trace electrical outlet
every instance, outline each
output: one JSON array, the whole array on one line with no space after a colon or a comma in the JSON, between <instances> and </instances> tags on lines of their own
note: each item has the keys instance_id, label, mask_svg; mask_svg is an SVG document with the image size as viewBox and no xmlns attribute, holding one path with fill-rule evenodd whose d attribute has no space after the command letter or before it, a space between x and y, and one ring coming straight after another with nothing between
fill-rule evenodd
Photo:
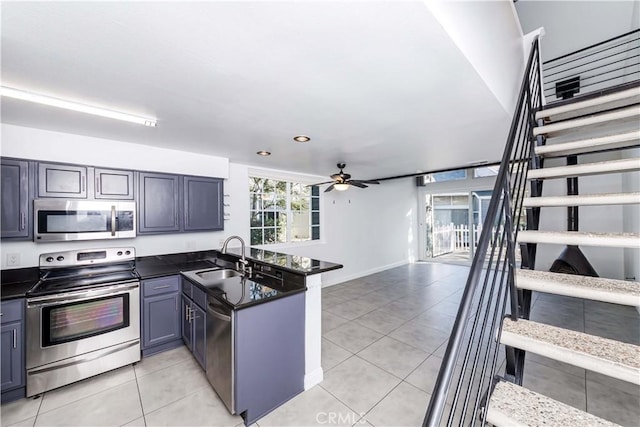
<instances>
[{"instance_id":1,"label":"electrical outlet","mask_svg":"<svg viewBox=\"0 0 640 427\"><path fill-rule=\"evenodd\" d=\"M219 247L222 247L225 241L225 239L220 239L219 242Z\"/></svg>"},{"instance_id":2,"label":"electrical outlet","mask_svg":"<svg viewBox=\"0 0 640 427\"><path fill-rule=\"evenodd\" d=\"M20 254L18 253L8 253L6 256L6 262L7 266L19 266L20 264Z\"/></svg>"}]
</instances>

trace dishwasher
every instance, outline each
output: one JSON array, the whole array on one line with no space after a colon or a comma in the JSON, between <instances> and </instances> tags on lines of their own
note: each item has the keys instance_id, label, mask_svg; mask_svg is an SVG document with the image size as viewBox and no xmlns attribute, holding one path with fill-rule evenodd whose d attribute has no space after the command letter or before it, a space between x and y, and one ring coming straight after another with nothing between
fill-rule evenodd
<instances>
[{"instance_id":1,"label":"dishwasher","mask_svg":"<svg viewBox=\"0 0 640 427\"><path fill-rule=\"evenodd\" d=\"M235 346L234 339L233 309L227 306L209 294L207 300L207 324L206 341L207 345L206 374L207 378L231 414L235 414L234 365L234 350Z\"/></svg>"}]
</instances>

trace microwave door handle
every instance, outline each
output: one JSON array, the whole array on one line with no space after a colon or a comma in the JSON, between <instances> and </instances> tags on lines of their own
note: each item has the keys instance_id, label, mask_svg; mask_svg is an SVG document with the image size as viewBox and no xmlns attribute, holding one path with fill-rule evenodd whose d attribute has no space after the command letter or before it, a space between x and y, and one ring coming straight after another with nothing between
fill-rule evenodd
<instances>
[{"instance_id":1,"label":"microwave door handle","mask_svg":"<svg viewBox=\"0 0 640 427\"><path fill-rule=\"evenodd\" d=\"M111 207L111 236L115 236L116 234L116 207L117 206L113 205Z\"/></svg>"}]
</instances>

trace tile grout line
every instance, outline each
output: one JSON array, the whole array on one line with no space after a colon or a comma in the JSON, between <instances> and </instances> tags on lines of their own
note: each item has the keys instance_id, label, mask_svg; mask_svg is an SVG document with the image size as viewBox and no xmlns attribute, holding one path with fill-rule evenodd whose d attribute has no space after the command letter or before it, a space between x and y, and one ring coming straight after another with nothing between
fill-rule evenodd
<instances>
[{"instance_id":1,"label":"tile grout line","mask_svg":"<svg viewBox=\"0 0 640 427\"><path fill-rule=\"evenodd\" d=\"M138 375L135 369L135 363L132 367L133 371L134 369L134 373L136 384L136 389L137 387L139 401L142 414L143 422L145 426L146 427L147 425L145 413L141 395L140 388L138 380L139 380Z\"/></svg>"}]
</instances>

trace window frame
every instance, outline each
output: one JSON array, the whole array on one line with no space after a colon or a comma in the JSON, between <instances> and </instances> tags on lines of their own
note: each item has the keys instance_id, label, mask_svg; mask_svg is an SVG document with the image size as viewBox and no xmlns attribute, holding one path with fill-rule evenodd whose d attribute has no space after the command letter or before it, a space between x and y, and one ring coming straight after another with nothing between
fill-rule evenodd
<instances>
[{"instance_id":1,"label":"window frame","mask_svg":"<svg viewBox=\"0 0 640 427\"><path fill-rule=\"evenodd\" d=\"M303 211L292 209L293 193L293 185L298 184L305 186L318 182L319 178L315 177L309 178L305 176L301 177L294 175L265 173L249 170L247 184L249 187L248 195L249 193L249 238L251 246L264 249L296 246L312 245L324 242L323 237L324 222L323 203L323 193L318 185L317 195L313 195L313 189L310 189L308 209L309 219L309 240L292 240L294 213ZM251 234L253 230L265 230L267 228L275 228L277 234L278 227L274 223L274 227L266 226L263 218L261 227L252 226L252 216L253 212L269 212L264 210L264 206L259 210L254 210L251 201L252 194L262 194L251 191L251 179L259 179L284 182L286 183L285 197L285 210L278 210L275 206L273 212L283 212L286 216L286 242L281 242L277 241L277 237L273 243L264 242L264 231L262 237L262 243L253 243L251 239ZM313 210L313 198L318 198L318 210ZM313 214L318 212L318 224L313 224ZM313 239L314 227L318 228L318 239Z\"/></svg>"}]
</instances>

